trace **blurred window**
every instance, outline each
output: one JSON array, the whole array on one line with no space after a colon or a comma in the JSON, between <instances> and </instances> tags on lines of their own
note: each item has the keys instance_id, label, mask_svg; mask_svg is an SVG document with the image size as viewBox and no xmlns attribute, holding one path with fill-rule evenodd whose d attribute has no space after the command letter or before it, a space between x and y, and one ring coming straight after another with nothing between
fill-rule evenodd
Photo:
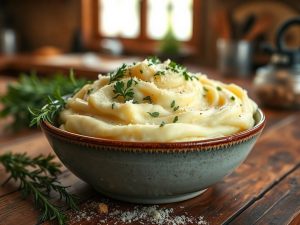
<instances>
[{"instance_id":1,"label":"blurred window","mask_svg":"<svg viewBox=\"0 0 300 225\"><path fill-rule=\"evenodd\" d=\"M135 38L139 36L140 30L140 21L139 19L140 15L139 4L139 0L99 0L99 30L102 35L106 37L116 37Z\"/></svg>"},{"instance_id":2,"label":"blurred window","mask_svg":"<svg viewBox=\"0 0 300 225\"><path fill-rule=\"evenodd\" d=\"M199 42L200 30L200 6L201 0L82 0L82 13L83 29L85 41L91 48L99 48L99 40L107 38L112 38L120 40L125 49L134 52L147 52L154 51L162 39L171 32L175 38L183 43L183 46L189 49L195 49Z\"/></svg>"},{"instance_id":3,"label":"blurred window","mask_svg":"<svg viewBox=\"0 0 300 225\"><path fill-rule=\"evenodd\" d=\"M177 39L183 41L187 41L191 39L192 35L192 26L193 26L192 22L193 14L193 4L192 0L147 0L147 33L151 39L162 39L166 33L169 25L171 25L174 35ZM169 16L169 7L171 7L172 11ZM167 23L170 22L170 24Z\"/></svg>"}]
</instances>

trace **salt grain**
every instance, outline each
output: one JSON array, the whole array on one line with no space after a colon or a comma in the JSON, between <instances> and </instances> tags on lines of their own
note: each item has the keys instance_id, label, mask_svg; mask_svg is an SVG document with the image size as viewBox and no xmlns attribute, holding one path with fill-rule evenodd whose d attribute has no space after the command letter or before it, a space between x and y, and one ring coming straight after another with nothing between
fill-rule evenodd
<instances>
[{"instance_id":1,"label":"salt grain","mask_svg":"<svg viewBox=\"0 0 300 225\"><path fill-rule=\"evenodd\" d=\"M106 203L108 204L93 202L91 202L84 205L80 211L72 211L69 216L71 222L77 223L79 224L84 221L93 221L97 222L97 225L105 224L114 222L113 224L117 225L122 224L130 224L133 222L136 224L140 224L167 225L186 225L190 224L195 225L208 225L209 223L205 221L203 216L195 217L190 215L186 212L181 212L181 214L175 212L173 208L161 208L157 205L149 206L142 206L138 205L126 210L120 207L120 205L113 203ZM100 204L102 204L109 208L106 213L102 213L99 211L100 207ZM181 205L179 208L182 209Z\"/></svg>"}]
</instances>

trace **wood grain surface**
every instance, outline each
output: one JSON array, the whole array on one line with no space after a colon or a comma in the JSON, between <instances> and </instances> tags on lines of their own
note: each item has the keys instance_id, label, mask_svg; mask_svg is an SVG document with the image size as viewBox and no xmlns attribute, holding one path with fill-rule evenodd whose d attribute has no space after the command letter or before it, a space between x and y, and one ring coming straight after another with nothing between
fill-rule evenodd
<instances>
[{"instance_id":1,"label":"wood grain surface","mask_svg":"<svg viewBox=\"0 0 300 225\"><path fill-rule=\"evenodd\" d=\"M300 111L277 111L270 109L263 109L267 119L267 125L263 133L245 162L230 175L211 187L203 194L193 199L177 203L160 205L161 208L174 209L175 216L185 213L195 217L201 216L210 224L280 224L300 224ZM0 188L0 225L35 224L39 213L34 207L31 199L23 199L17 190L16 185L11 182ZM6 151L17 152L27 152L32 156L40 154L48 154L52 152L51 148L46 139L39 131L27 131L20 134L9 134L4 132L1 126L0 139L0 155ZM109 210L116 208L123 210L133 209L136 205L112 200L95 192L91 187L76 177L63 167L63 172L59 178L63 184L71 185L69 191L76 194L81 198L80 209L87 211L95 211L95 204L106 202L109 206ZM108 220L104 223L101 222L104 217L96 216L90 218L84 217L73 219L79 213L66 209L66 213L71 217L70 224L124 224L113 219ZM242 83L251 91L251 82L246 80L237 80L237 83ZM4 181L7 175L2 167L0 167L0 183ZM0 87L3 87L3 83L9 81L1 77L0 82ZM142 224L138 220L130 224ZM7 121L1 121L0 125L7 123ZM230 83L230 79L222 78ZM44 224L51 224L49 221Z\"/></svg>"}]
</instances>

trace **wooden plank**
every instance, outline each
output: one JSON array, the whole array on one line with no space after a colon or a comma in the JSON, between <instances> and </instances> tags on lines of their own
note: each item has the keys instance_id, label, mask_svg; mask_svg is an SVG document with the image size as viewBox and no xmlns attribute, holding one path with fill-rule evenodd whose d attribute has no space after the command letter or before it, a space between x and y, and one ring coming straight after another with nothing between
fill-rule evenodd
<instances>
[{"instance_id":1,"label":"wooden plank","mask_svg":"<svg viewBox=\"0 0 300 225\"><path fill-rule=\"evenodd\" d=\"M245 224L245 220L249 224L265 225L266 224L278 224L282 225L287 224L300 224L300 164L295 170L282 180L273 188L265 194L261 196L257 201L244 211L230 224L234 225Z\"/></svg>"}]
</instances>

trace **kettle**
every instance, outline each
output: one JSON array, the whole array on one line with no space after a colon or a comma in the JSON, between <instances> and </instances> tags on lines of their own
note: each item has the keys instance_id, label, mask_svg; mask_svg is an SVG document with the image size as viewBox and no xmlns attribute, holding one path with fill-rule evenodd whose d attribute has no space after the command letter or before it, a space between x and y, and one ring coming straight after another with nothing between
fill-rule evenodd
<instances>
[{"instance_id":1,"label":"kettle","mask_svg":"<svg viewBox=\"0 0 300 225\"><path fill-rule=\"evenodd\" d=\"M261 104L266 106L279 108L290 109L300 108L300 47L292 49L287 47L284 40L284 36L287 30L292 26L296 25L300 25L300 17L296 17L287 21L278 29L276 37L276 49L272 50L272 54L270 63L268 65L258 68L254 80L254 89L257 96Z\"/></svg>"}]
</instances>

